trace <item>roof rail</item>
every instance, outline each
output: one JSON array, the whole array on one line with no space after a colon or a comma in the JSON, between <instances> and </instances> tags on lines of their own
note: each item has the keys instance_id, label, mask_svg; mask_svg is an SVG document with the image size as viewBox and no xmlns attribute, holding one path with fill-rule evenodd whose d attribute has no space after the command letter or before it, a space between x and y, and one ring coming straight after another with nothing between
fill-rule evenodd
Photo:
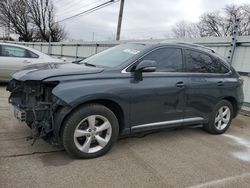
<instances>
[{"instance_id":1,"label":"roof rail","mask_svg":"<svg viewBox=\"0 0 250 188\"><path fill-rule=\"evenodd\" d=\"M197 47L209 50L213 52L214 54L215 52L215 50L209 47L208 47L201 45L188 42L183 41L171 40L165 40L160 43L168 43L181 44L190 46L195 47Z\"/></svg>"}]
</instances>

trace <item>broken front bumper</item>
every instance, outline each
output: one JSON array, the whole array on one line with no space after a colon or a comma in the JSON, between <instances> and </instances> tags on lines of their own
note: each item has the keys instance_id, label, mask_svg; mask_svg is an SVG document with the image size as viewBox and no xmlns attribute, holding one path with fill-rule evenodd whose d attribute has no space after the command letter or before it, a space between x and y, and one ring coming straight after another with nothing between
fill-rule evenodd
<instances>
[{"instance_id":1,"label":"broken front bumper","mask_svg":"<svg viewBox=\"0 0 250 188\"><path fill-rule=\"evenodd\" d=\"M56 84L51 84L39 82L23 82L12 80L6 89L11 92L9 99L9 103L13 104L13 109L14 115L19 121L24 122L29 126L32 130L31 138L35 139L39 138L52 137L54 136L54 115L60 104L59 103L60 101L56 97L52 95L52 91Z\"/></svg>"},{"instance_id":2,"label":"broken front bumper","mask_svg":"<svg viewBox=\"0 0 250 188\"><path fill-rule=\"evenodd\" d=\"M13 113L15 118L22 122L26 122L26 112L20 109L16 106L13 106Z\"/></svg>"}]
</instances>

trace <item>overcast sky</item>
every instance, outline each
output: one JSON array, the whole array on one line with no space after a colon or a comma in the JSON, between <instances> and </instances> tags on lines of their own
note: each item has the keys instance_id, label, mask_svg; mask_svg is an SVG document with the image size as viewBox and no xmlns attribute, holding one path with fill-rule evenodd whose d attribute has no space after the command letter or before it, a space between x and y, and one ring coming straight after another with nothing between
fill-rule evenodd
<instances>
[{"instance_id":1,"label":"overcast sky","mask_svg":"<svg viewBox=\"0 0 250 188\"><path fill-rule=\"evenodd\" d=\"M240 4L249 3L249 0L125 0L124 12L121 35L121 39L125 40L128 39L134 39L165 38L171 35L171 29L175 24L176 22L184 20L192 22L197 22L201 14L207 11L219 10L229 4ZM115 38L120 2L118 2L92 13L62 22L60 23L65 26L65 28L68 33L68 38L87 40L92 40L93 34L94 32L94 40L108 40ZM68 17L93 7L109 0L54 0L57 12L56 17L58 21Z\"/></svg>"}]
</instances>

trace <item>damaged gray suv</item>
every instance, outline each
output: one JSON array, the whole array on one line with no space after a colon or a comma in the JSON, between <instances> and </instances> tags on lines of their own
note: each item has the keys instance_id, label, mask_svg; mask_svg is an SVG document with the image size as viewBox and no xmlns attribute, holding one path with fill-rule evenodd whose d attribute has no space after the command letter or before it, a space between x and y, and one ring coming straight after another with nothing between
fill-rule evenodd
<instances>
[{"instance_id":1,"label":"damaged gray suv","mask_svg":"<svg viewBox=\"0 0 250 188\"><path fill-rule=\"evenodd\" d=\"M92 158L100 156L108 152L118 137L151 130L190 125L203 125L204 130L213 134L220 134L225 132L230 125L232 118L236 117L243 102L242 81L236 71L222 58L211 49L197 45L185 43L160 43L156 44L137 43L133 44L124 44L109 49L78 62L61 64L41 64L27 67L15 73L7 88L11 93L9 101L14 107L14 114L17 119L26 123L32 130L31 139L42 138L54 145L63 145L67 152L73 156L80 158Z\"/></svg>"}]
</instances>

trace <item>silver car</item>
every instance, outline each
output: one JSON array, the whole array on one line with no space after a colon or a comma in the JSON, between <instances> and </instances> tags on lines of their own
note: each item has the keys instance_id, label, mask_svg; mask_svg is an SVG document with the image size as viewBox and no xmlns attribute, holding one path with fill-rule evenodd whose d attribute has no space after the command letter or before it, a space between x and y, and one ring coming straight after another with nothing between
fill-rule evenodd
<instances>
[{"instance_id":1,"label":"silver car","mask_svg":"<svg viewBox=\"0 0 250 188\"><path fill-rule=\"evenodd\" d=\"M65 62L61 59L54 58L47 55L34 49L27 47L19 45L7 43L0 43L0 81L3 82L8 81L11 79L11 75L18 70L28 65L40 63L47 63L51 62L56 63L61 63Z\"/></svg>"}]
</instances>

